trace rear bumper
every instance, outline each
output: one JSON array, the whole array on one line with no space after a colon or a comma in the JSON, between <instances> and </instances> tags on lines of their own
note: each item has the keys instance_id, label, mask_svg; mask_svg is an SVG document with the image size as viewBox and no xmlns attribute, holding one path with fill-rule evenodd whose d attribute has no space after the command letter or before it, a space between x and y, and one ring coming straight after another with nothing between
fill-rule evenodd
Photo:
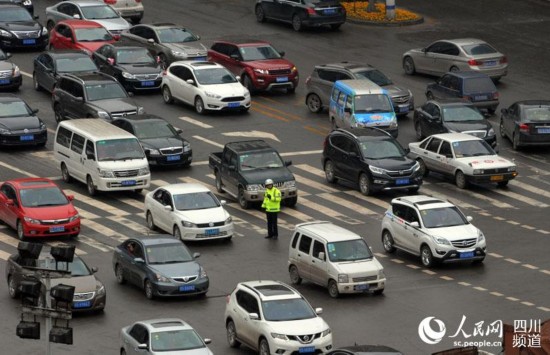
<instances>
[{"instance_id":1,"label":"rear bumper","mask_svg":"<svg viewBox=\"0 0 550 355\"><path fill-rule=\"evenodd\" d=\"M305 26L316 27L317 27L325 25L340 25L346 22L346 16L344 15L338 15L336 16L311 16L305 19L304 18L302 22Z\"/></svg>"},{"instance_id":2,"label":"rear bumper","mask_svg":"<svg viewBox=\"0 0 550 355\"><path fill-rule=\"evenodd\" d=\"M496 110L499 104L499 100L487 100L489 101L473 102L472 100L472 103L475 107L485 109L491 109Z\"/></svg>"},{"instance_id":3,"label":"rear bumper","mask_svg":"<svg viewBox=\"0 0 550 355\"><path fill-rule=\"evenodd\" d=\"M519 133L519 144L520 146L541 145L550 145L550 134L527 134L520 132Z\"/></svg>"},{"instance_id":4,"label":"rear bumper","mask_svg":"<svg viewBox=\"0 0 550 355\"><path fill-rule=\"evenodd\" d=\"M0 90L5 89L14 89L19 88L22 84L22 76L20 75L18 76L6 78L0 78Z\"/></svg>"}]
</instances>

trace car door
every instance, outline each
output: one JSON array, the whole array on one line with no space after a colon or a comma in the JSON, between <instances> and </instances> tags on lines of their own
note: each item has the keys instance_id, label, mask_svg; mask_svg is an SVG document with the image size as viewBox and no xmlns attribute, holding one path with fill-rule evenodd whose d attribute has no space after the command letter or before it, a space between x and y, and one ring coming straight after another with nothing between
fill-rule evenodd
<instances>
[{"instance_id":1,"label":"car door","mask_svg":"<svg viewBox=\"0 0 550 355\"><path fill-rule=\"evenodd\" d=\"M301 2L300 0L279 0L278 13L278 19L279 19L286 22L291 22L292 20L293 15L300 12L299 6Z\"/></svg>"},{"instance_id":2,"label":"car door","mask_svg":"<svg viewBox=\"0 0 550 355\"><path fill-rule=\"evenodd\" d=\"M450 71L451 67L455 66L455 62L460 52L458 47L452 43L446 42L442 42L438 49L438 52L434 54L434 67L436 71L440 73L444 73Z\"/></svg>"},{"instance_id":3,"label":"car door","mask_svg":"<svg viewBox=\"0 0 550 355\"><path fill-rule=\"evenodd\" d=\"M171 194L167 190L161 189L159 193L155 195L154 215L155 221L158 221L160 227L169 233L173 233L174 218L175 208ZM166 210L167 205L172 210Z\"/></svg>"},{"instance_id":4,"label":"car door","mask_svg":"<svg viewBox=\"0 0 550 355\"><path fill-rule=\"evenodd\" d=\"M261 0L260 4L257 6L261 6L264 12L265 17L272 18L276 18L277 9L278 3L279 0Z\"/></svg>"},{"instance_id":5,"label":"car door","mask_svg":"<svg viewBox=\"0 0 550 355\"><path fill-rule=\"evenodd\" d=\"M298 250L296 256L296 265L299 271L300 276L305 279L311 280L311 272L310 263L311 251L313 242L312 238L304 234L302 234L298 243Z\"/></svg>"},{"instance_id":6,"label":"car door","mask_svg":"<svg viewBox=\"0 0 550 355\"><path fill-rule=\"evenodd\" d=\"M345 92L341 91L338 94L336 101L335 113L336 125L339 127L349 128L349 119L346 119L352 114L344 112L345 105L346 99L347 97Z\"/></svg>"},{"instance_id":7,"label":"car door","mask_svg":"<svg viewBox=\"0 0 550 355\"><path fill-rule=\"evenodd\" d=\"M416 222L420 225L420 220L416 210L409 206L404 206L405 212L405 216L404 218L405 222L403 225L403 247L413 253L418 254L420 249L420 246L422 242L419 229L411 225L411 223Z\"/></svg>"},{"instance_id":8,"label":"car door","mask_svg":"<svg viewBox=\"0 0 550 355\"><path fill-rule=\"evenodd\" d=\"M222 64L230 71L235 75L242 76L243 66L241 63L242 59L242 56L239 49L236 45L230 44L225 44L223 48L226 52L226 55L221 56L224 63Z\"/></svg>"},{"instance_id":9,"label":"car door","mask_svg":"<svg viewBox=\"0 0 550 355\"><path fill-rule=\"evenodd\" d=\"M133 267L132 263L135 256L130 250L129 246L130 244L135 245L136 241L134 240L128 240L115 249L117 264L121 266L124 278L133 284L133 280L131 278L131 270Z\"/></svg>"},{"instance_id":10,"label":"car door","mask_svg":"<svg viewBox=\"0 0 550 355\"><path fill-rule=\"evenodd\" d=\"M437 73L437 71L434 67L435 57L440 53L443 42L434 42L426 48L418 56L414 58L414 62L416 70L419 71L431 74Z\"/></svg>"},{"instance_id":11,"label":"car door","mask_svg":"<svg viewBox=\"0 0 550 355\"><path fill-rule=\"evenodd\" d=\"M34 63L34 72L35 78L39 85L44 88L50 92L52 91L56 81L55 76L55 67L54 62L50 55L46 53L42 53L44 54L39 55Z\"/></svg>"},{"instance_id":12,"label":"car door","mask_svg":"<svg viewBox=\"0 0 550 355\"><path fill-rule=\"evenodd\" d=\"M18 219L20 207L15 188L9 183L4 183L0 189L0 203L2 203L0 219L13 228L16 228L16 223ZM7 200L12 200L14 203L8 204Z\"/></svg>"},{"instance_id":13,"label":"car door","mask_svg":"<svg viewBox=\"0 0 550 355\"><path fill-rule=\"evenodd\" d=\"M253 336L256 327L254 323L258 321L250 321L250 313L257 313L260 317L258 302L252 294L242 290L238 290L236 293L236 304L233 309L235 316L233 320L235 324L237 335L239 339L248 344L254 346L256 345Z\"/></svg>"},{"instance_id":14,"label":"car door","mask_svg":"<svg viewBox=\"0 0 550 355\"><path fill-rule=\"evenodd\" d=\"M51 44L57 49L69 49L73 47L73 43L72 30L67 26L63 24L59 24L54 28L55 36L56 40Z\"/></svg>"},{"instance_id":15,"label":"car door","mask_svg":"<svg viewBox=\"0 0 550 355\"><path fill-rule=\"evenodd\" d=\"M314 238L313 242L312 251L310 255L310 273L311 281L323 286L327 286L328 276L327 278L328 272L326 259L327 255L324 243ZM321 252L324 255L320 255Z\"/></svg>"},{"instance_id":16,"label":"car door","mask_svg":"<svg viewBox=\"0 0 550 355\"><path fill-rule=\"evenodd\" d=\"M127 355L143 355L145 351L138 349L138 345L143 344L147 344L149 338L147 329L143 325L139 324L135 324L128 332L124 339L124 345Z\"/></svg>"},{"instance_id":17,"label":"car door","mask_svg":"<svg viewBox=\"0 0 550 355\"><path fill-rule=\"evenodd\" d=\"M71 118L79 118L86 117L86 113L83 108L84 92L83 88L81 84L71 79L66 79L68 80L64 80L64 87L62 88L65 93L62 104L65 115Z\"/></svg>"},{"instance_id":18,"label":"car door","mask_svg":"<svg viewBox=\"0 0 550 355\"><path fill-rule=\"evenodd\" d=\"M317 69L317 75L319 79L315 81L316 90L314 92L318 93L320 98L323 105L328 106L330 102L330 97L332 88L336 80L344 80L342 79L338 79L340 76L340 72L336 70L321 68Z\"/></svg>"},{"instance_id":19,"label":"car door","mask_svg":"<svg viewBox=\"0 0 550 355\"><path fill-rule=\"evenodd\" d=\"M440 171L445 174L450 175L454 175L454 170L455 166L452 149L451 148L450 142L443 140L440 146L439 151L439 157Z\"/></svg>"},{"instance_id":20,"label":"car door","mask_svg":"<svg viewBox=\"0 0 550 355\"><path fill-rule=\"evenodd\" d=\"M422 131L423 135L428 136L435 134L442 133L446 133L447 129L443 125L443 120L439 106L429 101L424 107L423 113L423 117L421 121Z\"/></svg>"},{"instance_id":21,"label":"car door","mask_svg":"<svg viewBox=\"0 0 550 355\"><path fill-rule=\"evenodd\" d=\"M62 3L58 5L56 9L55 9L50 13L51 17L56 23L62 20L68 19L72 19L74 14L79 14L77 7L73 4L69 3Z\"/></svg>"},{"instance_id":22,"label":"car door","mask_svg":"<svg viewBox=\"0 0 550 355\"><path fill-rule=\"evenodd\" d=\"M84 147L84 154L81 155L83 171L89 172L93 172L97 171L97 158L93 141L86 140ZM92 178L96 178L93 175Z\"/></svg>"},{"instance_id":23,"label":"car door","mask_svg":"<svg viewBox=\"0 0 550 355\"><path fill-rule=\"evenodd\" d=\"M407 211L405 205L398 203L392 203L391 208L392 212L391 221L391 231L394 242L395 245L400 248L405 248L406 246L404 225Z\"/></svg>"},{"instance_id":24,"label":"car door","mask_svg":"<svg viewBox=\"0 0 550 355\"><path fill-rule=\"evenodd\" d=\"M434 99L439 100L444 99L449 97L449 96L448 92L451 84L451 75L445 74L447 75L444 75L440 78L436 80L436 84L432 86L431 87L431 91Z\"/></svg>"},{"instance_id":25,"label":"car door","mask_svg":"<svg viewBox=\"0 0 550 355\"><path fill-rule=\"evenodd\" d=\"M128 281L133 284L143 289L144 281L147 275L147 266L145 262L139 262L135 259L141 259L144 261L146 260L145 253L143 245L136 240L131 240L126 246L133 245L133 252L128 252L129 259L128 270Z\"/></svg>"},{"instance_id":26,"label":"car door","mask_svg":"<svg viewBox=\"0 0 550 355\"><path fill-rule=\"evenodd\" d=\"M186 82L187 78L193 77L190 70L183 66L179 65L172 65L169 69L170 74L172 74L170 77L170 84L169 86L174 97L188 104L191 104L190 99L191 95L190 91L192 85Z\"/></svg>"},{"instance_id":27,"label":"car door","mask_svg":"<svg viewBox=\"0 0 550 355\"><path fill-rule=\"evenodd\" d=\"M226 162L222 162L222 176L224 176L225 183L224 184L224 189L229 190L229 192L235 196L238 196L238 188L240 180L239 178L240 174L240 163L239 158L235 152L228 149L224 153L223 158Z\"/></svg>"},{"instance_id":28,"label":"car door","mask_svg":"<svg viewBox=\"0 0 550 355\"><path fill-rule=\"evenodd\" d=\"M429 142L426 147L423 151L421 156L429 170L439 171L440 167L439 166L437 157L438 155L439 147L441 143L441 139L433 137Z\"/></svg>"},{"instance_id":29,"label":"car door","mask_svg":"<svg viewBox=\"0 0 550 355\"><path fill-rule=\"evenodd\" d=\"M112 70L109 70L109 67L108 58L114 58L113 56L109 57L110 52L112 52L111 47L111 46L107 44L101 47L92 54L92 59L97 66L100 70L101 71L105 73L110 74L112 73Z\"/></svg>"},{"instance_id":30,"label":"car door","mask_svg":"<svg viewBox=\"0 0 550 355\"><path fill-rule=\"evenodd\" d=\"M337 177L344 178L344 176L346 169L344 166L346 162L348 153L347 149L348 147L348 140L344 136L340 135L333 135L328 139L330 139L329 150L328 155L332 162L334 167L334 172Z\"/></svg>"},{"instance_id":31,"label":"car door","mask_svg":"<svg viewBox=\"0 0 550 355\"><path fill-rule=\"evenodd\" d=\"M358 146L355 141L348 137L343 137L345 141L344 149L347 153L342 155L341 173L344 178L350 181L356 181L362 169L361 160L361 154Z\"/></svg>"},{"instance_id":32,"label":"car door","mask_svg":"<svg viewBox=\"0 0 550 355\"><path fill-rule=\"evenodd\" d=\"M511 140L517 126L519 125L520 117L519 105L513 103L507 110L503 110L501 118L502 120L505 133ZM502 125L501 128L502 130Z\"/></svg>"}]
</instances>

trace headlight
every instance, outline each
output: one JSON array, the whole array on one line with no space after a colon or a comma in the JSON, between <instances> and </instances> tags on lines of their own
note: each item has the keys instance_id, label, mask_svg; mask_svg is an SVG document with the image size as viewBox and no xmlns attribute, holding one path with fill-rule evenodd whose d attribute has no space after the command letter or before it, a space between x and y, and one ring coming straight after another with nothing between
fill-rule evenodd
<instances>
[{"instance_id":1,"label":"headlight","mask_svg":"<svg viewBox=\"0 0 550 355\"><path fill-rule=\"evenodd\" d=\"M482 242L486 240L485 239L484 235L481 231L481 230L478 229L478 242Z\"/></svg>"},{"instance_id":2,"label":"headlight","mask_svg":"<svg viewBox=\"0 0 550 355\"><path fill-rule=\"evenodd\" d=\"M24 219L27 223L32 224L39 224L42 222L39 220L33 219L29 217L24 217Z\"/></svg>"},{"instance_id":3,"label":"headlight","mask_svg":"<svg viewBox=\"0 0 550 355\"><path fill-rule=\"evenodd\" d=\"M207 97L217 99L221 99L221 95L216 94L211 92L204 92Z\"/></svg>"},{"instance_id":4,"label":"headlight","mask_svg":"<svg viewBox=\"0 0 550 355\"><path fill-rule=\"evenodd\" d=\"M398 127L398 124L396 120L394 120L390 123L389 128L394 129Z\"/></svg>"},{"instance_id":5,"label":"headlight","mask_svg":"<svg viewBox=\"0 0 550 355\"><path fill-rule=\"evenodd\" d=\"M43 27L42 31L42 35L44 36L48 34L48 31L46 27Z\"/></svg>"},{"instance_id":6,"label":"headlight","mask_svg":"<svg viewBox=\"0 0 550 355\"><path fill-rule=\"evenodd\" d=\"M385 278L385 274L383 269L380 269L378 273L378 279L383 279Z\"/></svg>"},{"instance_id":7,"label":"headlight","mask_svg":"<svg viewBox=\"0 0 550 355\"><path fill-rule=\"evenodd\" d=\"M186 152L190 151L191 149L191 145L188 143L184 143L183 147L183 151Z\"/></svg>"},{"instance_id":8,"label":"headlight","mask_svg":"<svg viewBox=\"0 0 550 355\"><path fill-rule=\"evenodd\" d=\"M329 328L325 330L321 333L321 337L324 337L330 334L331 334L331 329Z\"/></svg>"},{"instance_id":9,"label":"headlight","mask_svg":"<svg viewBox=\"0 0 550 355\"><path fill-rule=\"evenodd\" d=\"M477 175L484 174L484 170L482 169L474 169L473 172L474 175Z\"/></svg>"},{"instance_id":10,"label":"headlight","mask_svg":"<svg viewBox=\"0 0 550 355\"><path fill-rule=\"evenodd\" d=\"M445 245L451 245L451 244L446 238L440 237L432 236L433 240L438 244Z\"/></svg>"},{"instance_id":11,"label":"headlight","mask_svg":"<svg viewBox=\"0 0 550 355\"><path fill-rule=\"evenodd\" d=\"M489 138L490 137L495 135L495 132L493 128L490 128L487 134L488 134Z\"/></svg>"},{"instance_id":12,"label":"headlight","mask_svg":"<svg viewBox=\"0 0 550 355\"><path fill-rule=\"evenodd\" d=\"M99 171L99 176L103 178L114 178L114 172L110 170L104 170L98 169Z\"/></svg>"},{"instance_id":13,"label":"headlight","mask_svg":"<svg viewBox=\"0 0 550 355\"><path fill-rule=\"evenodd\" d=\"M291 72L296 72L297 70L296 66L294 66L291 68Z\"/></svg>"},{"instance_id":14,"label":"headlight","mask_svg":"<svg viewBox=\"0 0 550 355\"><path fill-rule=\"evenodd\" d=\"M138 170L138 175L141 176L150 174L150 172L149 167L143 167Z\"/></svg>"},{"instance_id":15,"label":"headlight","mask_svg":"<svg viewBox=\"0 0 550 355\"><path fill-rule=\"evenodd\" d=\"M295 180L291 180L289 181L285 181L283 185L283 187L288 188L292 188L296 186L296 184Z\"/></svg>"},{"instance_id":16,"label":"headlight","mask_svg":"<svg viewBox=\"0 0 550 355\"><path fill-rule=\"evenodd\" d=\"M417 161L413 167L412 166L413 172L419 171L418 170L420 169L420 165Z\"/></svg>"},{"instance_id":17,"label":"headlight","mask_svg":"<svg viewBox=\"0 0 550 355\"><path fill-rule=\"evenodd\" d=\"M12 76L17 77L15 76L19 76L21 75L20 70L18 66L15 66L13 69Z\"/></svg>"},{"instance_id":18,"label":"headlight","mask_svg":"<svg viewBox=\"0 0 550 355\"><path fill-rule=\"evenodd\" d=\"M10 130L2 128L0 128L0 134L10 134L11 132Z\"/></svg>"},{"instance_id":19,"label":"headlight","mask_svg":"<svg viewBox=\"0 0 550 355\"><path fill-rule=\"evenodd\" d=\"M110 114L105 111L97 111L97 115L99 118L106 119L110 119Z\"/></svg>"},{"instance_id":20,"label":"headlight","mask_svg":"<svg viewBox=\"0 0 550 355\"><path fill-rule=\"evenodd\" d=\"M105 288L103 284L98 284L97 287L97 291L96 291L98 296L100 295L104 295L105 293Z\"/></svg>"},{"instance_id":21,"label":"headlight","mask_svg":"<svg viewBox=\"0 0 550 355\"><path fill-rule=\"evenodd\" d=\"M140 114L144 114L145 112L145 111L144 107L138 106L137 113Z\"/></svg>"},{"instance_id":22,"label":"headlight","mask_svg":"<svg viewBox=\"0 0 550 355\"><path fill-rule=\"evenodd\" d=\"M200 265L200 270L199 274L200 276L198 277L202 278L206 278L207 277L207 273L203 267L201 266Z\"/></svg>"},{"instance_id":23,"label":"headlight","mask_svg":"<svg viewBox=\"0 0 550 355\"><path fill-rule=\"evenodd\" d=\"M127 79L135 79L135 75L132 74L128 72L122 72L122 76Z\"/></svg>"},{"instance_id":24,"label":"headlight","mask_svg":"<svg viewBox=\"0 0 550 355\"><path fill-rule=\"evenodd\" d=\"M184 227L191 228L195 228L196 226L195 224L187 221L182 220L181 222Z\"/></svg>"},{"instance_id":25,"label":"headlight","mask_svg":"<svg viewBox=\"0 0 550 355\"><path fill-rule=\"evenodd\" d=\"M224 222L224 224L228 224L232 223L232 218L231 216L227 218Z\"/></svg>"},{"instance_id":26,"label":"headlight","mask_svg":"<svg viewBox=\"0 0 550 355\"><path fill-rule=\"evenodd\" d=\"M148 149L151 156L152 155L160 155L160 154L159 150L155 149Z\"/></svg>"},{"instance_id":27,"label":"headlight","mask_svg":"<svg viewBox=\"0 0 550 355\"><path fill-rule=\"evenodd\" d=\"M257 73L266 75L269 74L268 70L264 69L253 69L254 72Z\"/></svg>"},{"instance_id":28,"label":"headlight","mask_svg":"<svg viewBox=\"0 0 550 355\"><path fill-rule=\"evenodd\" d=\"M247 191L256 191L260 190L261 186L257 184L250 184L252 185L247 185L246 188Z\"/></svg>"},{"instance_id":29,"label":"headlight","mask_svg":"<svg viewBox=\"0 0 550 355\"><path fill-rule=\"evenodd\" d=\"M287 336L283 334L275 333L271 333L271 335L274 339L289 340Z\"/></svg>"},{"instance_id":30,"label":"headlight","mask_svg":"<svg viewBox=\"0 0 550 355\"><path fill-rule=\"evenodd\" d=\"M349 282L349 278L347 274L338 274L338 283L347 283Z\"/></svg>"},{"instance_id":31,"label":"headlight","mask_svg":"<svg viewBox=\"0 0 550 355\"><path fill-rule=\"evenodd\" d=\"M74 215L69 218L69 222L71 222L75 221L80 218L78 213Z\"/></svg>"},{"instance_id":32,"label":"headlight","mask_svg":"<svg viewBox=\"0 0 550 355\"><path fill-rule=\"evenodd\" d=\"M40 121L40 130L43 131L47 129L47 128L44 122Z\"/></svg>"},{"instance_id":33,"label":"headlight","mask_svg":"<svg viewBox=\"0 0 550 355\"><path fill-rule=\"evenodd\" d=\"M516 166L511 166L513 167L510 167L506 170L509 172L515 172L516 170Z\"/></svg>"},{"instance_id":34,"label":"headlight","mask_svg":"<svg viewBox=\"0 0 550 355\"><path fill-rule=\"evenodd\" d=\"M173 56L180 57L187 57L187 54L186 53L172 50L171 52Z\"/></svg>"},{"instance_id":35,"label":"headlight","mask_svg":"<svg viewBox=\"0 0 550 355\"><path fill-rule=\"evenodd\" d=\"M380 168L369 165L369 170L374 173L377 174L385 174L388 172L384 169Z\"/></svg>"},{"instance_id":36,"label":"headlight","mask_svg":"<svg viewBox=\"0 0 550 355\"><path fill-rule=\"evenodd\" d=\"M171 279L159 273L156 273L155 276L158 282L168 283L171 282Z\"/></svg>"},{"instance_id":37,"label":"headlight","mask_svg":"<svg viewBox=\"0 0 550 355\"><path fill-rule=\"evenodd\" d=\"M0 36L7 37L13 37L13 34L9 32L4 30L0 30Z\"/></svg>"}]
</instances>

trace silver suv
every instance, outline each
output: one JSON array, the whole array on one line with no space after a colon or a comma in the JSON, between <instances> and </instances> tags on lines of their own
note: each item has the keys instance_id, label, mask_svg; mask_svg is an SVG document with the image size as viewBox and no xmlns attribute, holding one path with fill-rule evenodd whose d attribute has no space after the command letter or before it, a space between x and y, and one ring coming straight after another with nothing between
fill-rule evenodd
<instances>
[{"instance_id":1,"label":"silver suv","mask_svg":"<svg viewBox=\"0 0 550 355\"><path fill-rule=\"evenodd\" d=\"M324 108L328 108L330 101L330 95L333 85L337 80L358 79L367 79L373 82L387 91L392 101L396 115L403 116L414 110L414 100L412 92L409 90L395 85L392 80L380 71L368 64L364 64L344 61L339 63L317 65L310 76L306 80L307 93L305 102L311 112L316 113L320 112Z\"/></svg>"},{"instance_id":2,"label":"silver suv","mask_svg":"<svg viewBox=\"0 0 550 355\"><path fill-rule=\"evenodd\" d=\"M470 223L473 217L466 216L454 205L449 202L423 195L394 198L390 207L386 212L382 221L382 243L386 253L393 253L397 248L421 257L422 264L427 267L431 267L437 262L452 262L469 261L475 263L480 263L484 260L486 253L486 242L483 232Z\"/></svg>"}]
</instances>

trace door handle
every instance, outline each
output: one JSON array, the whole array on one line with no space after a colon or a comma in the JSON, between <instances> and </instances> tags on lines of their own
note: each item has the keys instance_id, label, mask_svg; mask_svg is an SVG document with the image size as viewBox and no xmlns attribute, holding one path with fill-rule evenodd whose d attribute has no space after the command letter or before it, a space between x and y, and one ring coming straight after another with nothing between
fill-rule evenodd
<instances>
[{"instance_id":1,"label":"door handle","mask_svg":"<svg viewBox=\"0 0 550 355\"><path fill-rule=\"evenodd\" d=\"M424 151L423 153L426 155L428 155L428 152Z\"/></svg>"},{"instance_id":2,"label":"door handle","mask_svg":"<svg viewBox=\"0 0 550 355\"><path fill-rule=\"evenodd\" d=\"M312 260L312 263L315 263L315 260Z\"/></svg>"}]
</instances>

